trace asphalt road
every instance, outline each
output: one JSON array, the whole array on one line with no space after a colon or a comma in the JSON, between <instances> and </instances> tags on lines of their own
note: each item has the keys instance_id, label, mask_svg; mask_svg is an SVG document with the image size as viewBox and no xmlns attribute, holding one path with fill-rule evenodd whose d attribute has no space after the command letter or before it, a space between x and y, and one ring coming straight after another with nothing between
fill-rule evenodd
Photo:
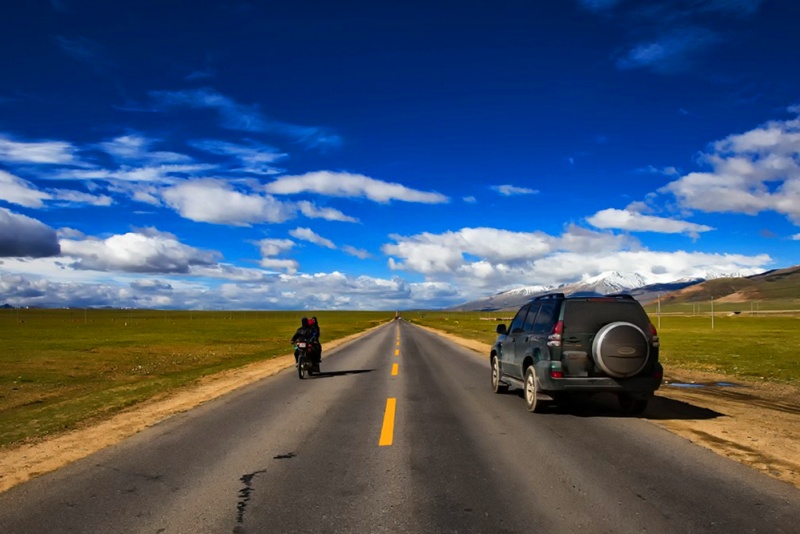
<instances>
[{"instance_id":1,"label":"asphalt road","mask_svg":"<svg viewBox=\"0 0 800 534\"><path fill-rule=\"evenodd\" d=\"M529 414L517 394L494 395L489 388L489 365L469 351L407 323L398 320L326 355L320 377L302 380L291 369L169 420L88 458L0 494L0 533L143 533L418 532L423 533L582 532L800 532L800 491L696 446L640 418L621 416L610 403L551 410L543 414Z\"/></svg>"}]
</instances>

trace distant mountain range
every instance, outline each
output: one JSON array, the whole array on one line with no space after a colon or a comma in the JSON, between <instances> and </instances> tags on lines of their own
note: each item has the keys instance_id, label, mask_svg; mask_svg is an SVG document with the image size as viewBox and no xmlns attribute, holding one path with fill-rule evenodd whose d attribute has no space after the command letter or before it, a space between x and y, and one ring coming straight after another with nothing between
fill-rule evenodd
<instances>
[{"instance_id":1,"label":"distant mountain range","mask_svg":"<svg viewBox=\"0 0 800 534\"><path fill-rule=\"evenodd\" d=\"M784 302L793 305L800 302L800 265L787 268L772 270L749 276L737 278L722 278L710 280L675 291L667 295L662 295L662 303L687 303L707 301L713 299L718 302L739 303L758 301Z\"/></svg>"},{"instance_id":2,"label":"distant mountain range","mask_svg":"<svg viewBox=\"0 0 800 534\"><path fill-rule=\"evenodd\" d=\"M684 290L712 280L746 279L766 275L762 270L753 269L730 273L718 271L705 271L700 277L681 279L666 283L649 283L645 277L636 273L605 272L595 277L572 283L553 286L525 286L502 292L450 308L455 311L491 311L517 308L535 297L546 293L559 292L569 296L594 296L618 293L629 294L644 304L657 299L659 295L666 295ZM796 268L800 273L800 266Z\"/></svg>"}]
</instances>

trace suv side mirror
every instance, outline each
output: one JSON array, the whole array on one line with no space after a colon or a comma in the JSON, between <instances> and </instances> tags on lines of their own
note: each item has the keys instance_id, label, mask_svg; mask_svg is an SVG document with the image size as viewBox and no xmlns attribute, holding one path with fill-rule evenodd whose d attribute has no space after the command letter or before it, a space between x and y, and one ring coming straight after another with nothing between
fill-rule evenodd
<instances>
[{"instance_id":1,"label":"suv side mirror","mask_svg":"<svg viewBox=\"0 0 800 534\"><path fill-rule=\"evenodd\" d=\"M503 335L507 334L507 328L505 324L501 324L496 327L496 333L499 334Z\"/></svg>"}]
</instances>

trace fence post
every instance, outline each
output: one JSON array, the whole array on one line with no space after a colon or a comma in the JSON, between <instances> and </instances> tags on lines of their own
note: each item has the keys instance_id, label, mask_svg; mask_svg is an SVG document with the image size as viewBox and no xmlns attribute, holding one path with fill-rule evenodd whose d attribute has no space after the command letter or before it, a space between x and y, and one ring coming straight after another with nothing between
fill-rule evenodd
<instances>
[{"instance_id":1,"label":"fence post","mask_svg":"<svg viewBox=\"0 0 800 534\"><path fill-rule=\"evenodd\" d=\"M711 304L711 325L712 331L714 328L714 300L712 297Z\"/></svg>"}]
</instances>

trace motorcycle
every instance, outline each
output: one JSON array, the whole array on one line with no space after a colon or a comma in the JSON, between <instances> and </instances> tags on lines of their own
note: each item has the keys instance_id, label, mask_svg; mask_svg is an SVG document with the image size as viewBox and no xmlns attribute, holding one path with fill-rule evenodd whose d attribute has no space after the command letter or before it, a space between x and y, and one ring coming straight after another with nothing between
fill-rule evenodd
<instances>
[{"instance_id":1,"label":"motorcycle","mask_svg":"<svg viewBox=\"0 0 800 534\"><path fill-rule=\"evenodd\" d=\"M295 348L295 355L297 363L298 375L300 379L304 379L306 375L311 376L315 373L319 373L320 371L319 363L315 361L315 349L313 344L309 342L301 340L296 343Z\"/></svg>"}]
</instances>

